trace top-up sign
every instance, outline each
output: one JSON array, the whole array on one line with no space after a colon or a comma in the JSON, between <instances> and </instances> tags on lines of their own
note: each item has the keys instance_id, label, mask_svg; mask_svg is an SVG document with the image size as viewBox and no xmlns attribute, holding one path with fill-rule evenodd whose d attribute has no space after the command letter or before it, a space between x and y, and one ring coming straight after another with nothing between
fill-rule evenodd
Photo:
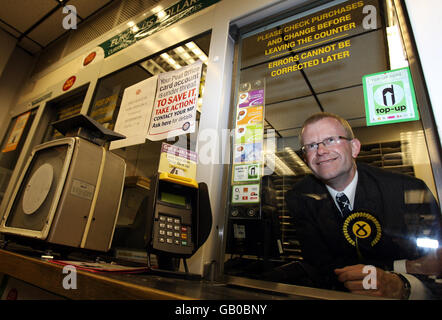
<instances>
[{"instance_id":1,"label":"top-up sign","mask_svg":"<svg viewBox=\"0 0 442 320\"><path fill-rule=\"evenodd\" d=\"M419 120L419 115L413 85L409 68L407 67L394 70L382 72L364 76L362 80L363 84L366 113L367 126L407 121Z\"/></svg>"}]
</instances>

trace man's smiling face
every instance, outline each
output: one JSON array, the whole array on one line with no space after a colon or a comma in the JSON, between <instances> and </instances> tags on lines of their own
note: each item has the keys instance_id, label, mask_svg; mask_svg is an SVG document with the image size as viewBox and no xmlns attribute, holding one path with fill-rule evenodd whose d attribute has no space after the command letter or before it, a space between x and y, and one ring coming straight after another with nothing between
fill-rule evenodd
<instances>
[{"instance_id":1,"label":"man's smiling face","mask_svg":"<svg viewBox=\"0 0 442 320\"><path fill-rule=\"evenodd\" d=\"M356 169L354 160L360 152L360 142L356 138L350 141L340 138L340 142L327 147L320 143L317 150L313 150L304 154L307 164L315 175L325 183L337 190L342 190L350 183L354 176ZM333 118L324 118L306 126L302 132L303 145L320 142L325 139L333 136L337 137L341 136L346 137L347 135L345 130L339 121Z\"/></svg>"}]
</instances>

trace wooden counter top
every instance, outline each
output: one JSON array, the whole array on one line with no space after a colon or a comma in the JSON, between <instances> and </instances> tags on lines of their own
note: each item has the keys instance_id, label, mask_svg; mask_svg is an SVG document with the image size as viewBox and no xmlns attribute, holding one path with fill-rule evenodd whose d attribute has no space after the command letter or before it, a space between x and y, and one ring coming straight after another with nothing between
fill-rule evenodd
<instances>
[{"instance_id":1,"label":"wooden counter top","mask_svg":"<svg viewBox=\"0 0 442 320\"><path fill-rule=\"evenodd\" d=\"M63 273L63 266L39 259L16 253L0 249L0 272L21 280L58 295L71 299L96 299L100 300L119 299L183 299L187 300L192 298L182 295L176 294L137 284L121 280L114 276L109 276L105 274L83 271L77 269L77 289L63 289L63 279L68 275Z\"/></svg>"},{"instance_id":2,"label":"wooden counter top","mask_svg":"<svg viewBox=\"0 0 442 320\"><path fill-rule=\"evenodd\" d=\"M359 300L374 299L370 297L348 293L313 288L232 277L225 283L220 283L203 280L192 280L151 273L98 273L76 269L77 289L64 289L63 280L69 275L63 273L63 266L32 256L7 250L0 249L0 273L10 276L65 298L75 300L232 300L342 300Z\"/></svg>"},{"instance_id":3,"label":"wooden counter top","mask_svg":"<svg viewBox=\"0 0 442 320\"><path fill-rule=\"evenodd\" d=\"M292 297L253 290L232 287L228 285L202 280L193 280L148 273L135 273L131 274L119 273L98 273L76 269L77 289L64 289L63 280L68 274L63 274L63 266L35 257L13 251L0 249L0 272L65 298L76 300L242 300L263 300L306 299L306 297L296 296Z\"/></svg>"}]
</instances>

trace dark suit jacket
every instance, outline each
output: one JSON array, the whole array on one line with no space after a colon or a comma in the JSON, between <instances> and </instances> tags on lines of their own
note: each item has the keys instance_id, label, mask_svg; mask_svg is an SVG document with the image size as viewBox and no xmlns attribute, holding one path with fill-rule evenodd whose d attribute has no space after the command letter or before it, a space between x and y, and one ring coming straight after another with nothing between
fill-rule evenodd
<instances>
[{"instance_id":1,"label":"dark suit jacket","mask_svg":"<svg viewBox=\"0 0 442 320\"><path fill-rule=\"evenodd\" d=\"M286 201L291 214L294 218L295 228L301 244L303 260L314 268L320 273L320 287L339 289L342 285L337 282L333 269L359 263L376 266L386 270L393 270L393 260L406 259L415 259L424 254L416 246L416 238L423 234L425 229L430 231L429 237L440 239L441 222L440 217L440 211L434 198L423 181L407 175L398 174L363 164L358 164L358 180L353 211L366 211L372 214L379 222L381 226L381 240L373 246L368 242L362 242L358 245L361 255L358 256L355 246L351 245L344 236L343 227L344 220L324 184L312 175L297 183L286 195Z\"/></svg>"}]
</instances>

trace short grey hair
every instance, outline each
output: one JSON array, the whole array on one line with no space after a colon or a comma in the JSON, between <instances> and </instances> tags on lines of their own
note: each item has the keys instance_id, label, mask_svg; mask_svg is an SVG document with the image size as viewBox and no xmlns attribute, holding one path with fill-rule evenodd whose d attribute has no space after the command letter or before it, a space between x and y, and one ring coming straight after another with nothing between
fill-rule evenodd
<instances>
[{"instance_id":1,"label":"short grey hair","mask_svg":"<svg viewBox=\"0 0 442 320\"><path fill-rule=\"evenodd\" d=\"M346 133L346 137L350 139L354 139L355 137L352 129L350 125L347 120L346 120L340 116L332 113L326 112L319 112L312 115L305 120L301 129L299 136L299 140L301 145L303 145L303 141L302 134L306 126L307 126L323 119L328 118L332 118L337 120L342 126Z\"/></svg>"}]
</instances>

